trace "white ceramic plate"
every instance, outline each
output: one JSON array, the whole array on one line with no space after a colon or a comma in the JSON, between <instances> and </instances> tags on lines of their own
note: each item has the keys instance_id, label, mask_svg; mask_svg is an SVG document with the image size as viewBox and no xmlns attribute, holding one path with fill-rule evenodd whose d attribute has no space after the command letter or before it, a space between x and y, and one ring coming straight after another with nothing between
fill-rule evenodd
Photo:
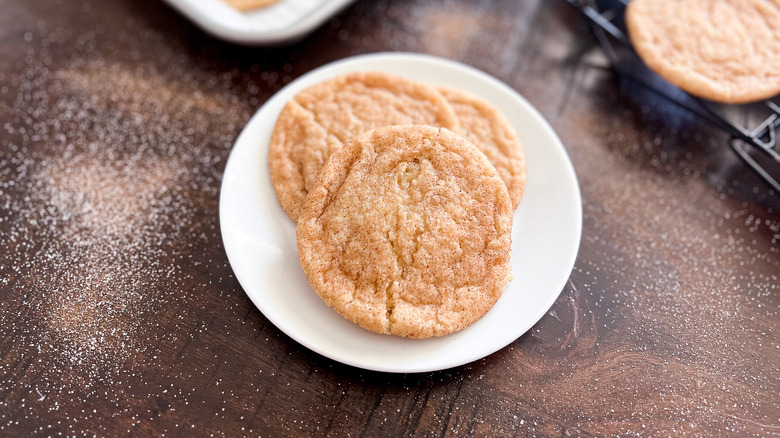
<instances>
[{"instance_id":1,"label":"white ceramic plate","mask_svg":"<svg viewBox=\"0 0 780 438\"><path fill-rule=\"evenodd\" d=\"M288 42L301 38L354 0L280 0L266 7L244 12L235 9L221 0L164 0L204 30L219 38L239 44L271 44Z\"/></svg>"},{"instance_id":2,"label":"white ceramic plate","mask_svg":"<svg viewBox=\"0 0 780 438\"><path fill-rule=\"evenodd\" d=\"M425 372L455 367L484 357L504 347L525 333L547 312L565 285L574 263L579 244L582 218L580 194L574 171L563 146L551 128L536 110L511 88L482 72L459 63L424 55L395 53L365 55L339 61L319 68L299 78L278 92L255 114L237 140L226 165L220 199L221 230L228 258L239 282L258 309L281 330L304 346L339 362L371 370L391 372ZM267 160L268 145L275 122L285 103L304 88L339 74L357 70L380 70L435 84L461 88L483 97L501 109L518 131L526 153L528 180L523 199L514 216L511 260L514 276L501 298L487 315L463 331L443 337L419 340L401 338L369 332L346 320L324 304L308 284L298 260L294 225L277 203L269 175Z\"/></svg>"}]
</instances>

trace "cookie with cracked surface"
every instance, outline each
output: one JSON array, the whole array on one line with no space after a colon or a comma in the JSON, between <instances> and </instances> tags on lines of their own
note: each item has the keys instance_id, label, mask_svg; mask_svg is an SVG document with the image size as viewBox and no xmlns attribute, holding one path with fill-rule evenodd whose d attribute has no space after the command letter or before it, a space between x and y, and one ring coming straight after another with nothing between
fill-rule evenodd
<instances>
[{"instance_id":1,"label":"cookie with cracked surface","mask_svg":"<svg viewBox=\"0 0 780 438\"><path fill-rule=\"evenodd\" d=\"M415 338L442 336L464 329L485 315L501 296L511 276L510 260L513 207L505 185L485 156L471 143L449 130L417 125L380 128L364 133L332 155L309 192L297 223L297 242L300 261L309 283L326 303L344 317L371 331Z\"/></svg>"},{"instance_id":2,"label":"cookie with cracked surface","mask_svg":"<svg viewBox=\"0 0 780 438\"><path fill-rule=\"evenodd\" d=\"M451 105L461 125L460 134L480 149L494 166L507 187L514 209L518 206L522 197L526 181L526 165L522 145L515 130L500 110L490 103L479 97L462 90L440 86L439 90Z\"/></svg>"},{"instance_id":3,"label":"cookie with cracked surface","mask_svg":"<svg viewBox=\"0 0 780 438\"><path fill-rule=\"evenodd\" d=\"M273 131L269 151L269 164L271 180L279 202L283 209L292 220L296 221L306 195L315 182L318 174L331 154L338 150L353 137L371 129L392 125L421 124L457 130L460 125L451 107L440 93L434 88L416 81L381 72L356 72L342 75L307 88L294 97L282 110Z\"/></svg>"},{"instance_id":4,"label":"cookie with cracked surface","mask_svg":"<svg viewBox=\"0 0 780 438\"><path fill-rule=\"evenodd\" d=\"M734 104L751 102L771 97L780 93L780 0L633 0L626 9L626 21L630 38L638 54L649 67L671 83L696 96L715 101Z\"/></svg>"}]
</instances>

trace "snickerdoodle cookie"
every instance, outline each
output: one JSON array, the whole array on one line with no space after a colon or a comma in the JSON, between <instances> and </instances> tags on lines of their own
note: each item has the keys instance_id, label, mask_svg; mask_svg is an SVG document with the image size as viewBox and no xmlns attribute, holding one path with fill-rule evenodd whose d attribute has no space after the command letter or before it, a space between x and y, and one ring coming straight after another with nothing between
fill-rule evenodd
<instances>
[{"instance_id":1,"label":"snickerdoodle cookie","mask_svg":"<svg viewBox=\"0 0 780 438\"><path fill-rule=\"evenodd\" d=\"M315 182L318 174L331 154L338 150L355 136L374 128L404 124L420 124L459 130L459 123L452 108L436 89L416 81L381 72L356 72L339 76L307 88L294 97L281 112L274 129L270 143L269 158L270 175L279 203L290 218L296 221L306 195Z\"/></svg>"},{"instance_id":2,"label":"snickerdoodle cookie","mask_svg":"<svg viewBox=\"0 0 780 438\"><path fill-rule=\"evenodd\" d=\"M333 154L309 192L297 223L297 242L300 261L310 284L326 303L344 317L371 331L417 338L445 335L465 328L486 314L498 300L511 276L510 254L513 207L506 187L483 153L466 140L448 130L416 125L383 127L364 133Z\"/></svg>"},{"instance_id":3,"label":"snickerdoodle cookie","mask_svg":"<svg viewBox=\"0 0 780 438\"><path fill-rule=\"evenodd\" d=\"M442 87L438 89L451 105L461 125L460 134L470 141L484 153L496 169L499 175L506 185L514 208L517 208L522 197L526 181L526 167L522 145L515 130L503 114L495 106L481 98L465 91L453 88Z\"/></svg>"},{"instance_id":4,"label":"snickerdoodle cookie","mask_svg":"<svg viewBox=\"0 0 780 438\"><path fill-rule=\"evenodd\" d=\"M744 103L771 97L780 93L780 0L633 0L626 9L626 20L630 38L638 54L651 69L670 82L696 96L725 103Z\"/></svg>"}]
</instances>

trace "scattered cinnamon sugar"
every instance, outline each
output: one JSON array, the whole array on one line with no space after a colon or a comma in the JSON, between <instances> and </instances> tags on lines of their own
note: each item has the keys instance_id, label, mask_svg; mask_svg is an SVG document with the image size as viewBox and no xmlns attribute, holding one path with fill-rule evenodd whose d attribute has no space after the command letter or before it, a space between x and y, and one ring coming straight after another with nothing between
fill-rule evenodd
<instances>
[{"instance_id":1,"label":"scattered cinnamon sugar","mask_svg":"<svg viewBox=\"0 0 780 438\"><path fill-rule=\"evenodd\" d=\"M0 435L17 432L9 418L34 418L42 412L57 412L58 424L48 425L56 431L83 434L78 422L94 417L97 413L72 410L99 400L116 402L116 414L142 421L131 405L120 401L128 379L146 387L137 367L160 364L161 345L204 329L201 321L186 319L191 285L196 284L183 268L211 260L192 261L192 249L205 243L220 244L217 210L222 169L236 135L252 113L259 88L231 91L236 71L210 72L184 60L156 34L137 35L176 62L160 65L111 58L95 33L67 41L61 36L53 39L44 26L24 36L30 45L18 75L1 78L10 85L0 90L10 115L4 120L0 160L0 239L8 250L0 252L0 283L5 295L0 302L0 326L13 335L0 363L0 375L16 375L12 380L16 387L29 387L29 395L19 391L13 412L0 407ZM74 44L77 56L52 69L51 50L61 43Z\"/></svg>"}]
</instances>

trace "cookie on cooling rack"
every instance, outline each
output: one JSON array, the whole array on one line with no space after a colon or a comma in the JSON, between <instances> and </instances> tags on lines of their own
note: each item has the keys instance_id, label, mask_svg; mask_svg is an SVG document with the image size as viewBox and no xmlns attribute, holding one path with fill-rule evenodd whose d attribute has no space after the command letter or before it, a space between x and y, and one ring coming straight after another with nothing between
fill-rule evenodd
<instances>
[{"instance_id":1,"label":"cookie on cooling rack","mask_svg":"<svg viewBox=\"0 0 780 438\"><path fill-rule=\"evenodd\" d=\"M279 202L283 209L292 220L296 221L306 195L315 182L318 174L331 154L338 150L353 137L373 128L405 124L420 124L459 130L459 123L451 106L435 88L409 79L381 72L356 72L339 76L305 89L293 98L282 111L274 128L269 149L269 164L271 180Z\"/></svg>"},{"instance_id":2,"label":"cookie on cooling rack","mask_svg":"<svg viewBox=\"0 0 780 438\"><path fill-rule=\"evenodd\" d=\"M297 242L300 262L312 287L326 303L344 317L371 331L415 338L442 336L465 328L485 315L500 297L511 275L510 254L513 208L506 187L483 153L465 139L445 129L416 125L381 128L364 133L333 154L309 192L297 222Z\"/></svg>"},{"instance_id":3,"label":"cookie on cooling rack","mask_svg":"<svg viewBox=\"0 0 780 438\"><path fill-rule=\"evenodd\" d=\"M496 169L499 175L506 185L514 208L518 206L522 197L526 181L526 165L522 145L515 130L500 110L490 103L479 97L459 89L444 87L438 89L451 105L461 125L460 134L480 149Z\"/></svg>"},{"instance_id":4,"label":"cookie on cooling rack","mask_svg":"<svg viewBox=\"0 0 780 438\"><path fill-rule=\"evenodd\" d=\"M769 98L780 93L780 0L632 0L625 11L629 36L638 54L647 65L665 79L693 95L718 102L738 104Z\"/></svg>"}]
</instances>

